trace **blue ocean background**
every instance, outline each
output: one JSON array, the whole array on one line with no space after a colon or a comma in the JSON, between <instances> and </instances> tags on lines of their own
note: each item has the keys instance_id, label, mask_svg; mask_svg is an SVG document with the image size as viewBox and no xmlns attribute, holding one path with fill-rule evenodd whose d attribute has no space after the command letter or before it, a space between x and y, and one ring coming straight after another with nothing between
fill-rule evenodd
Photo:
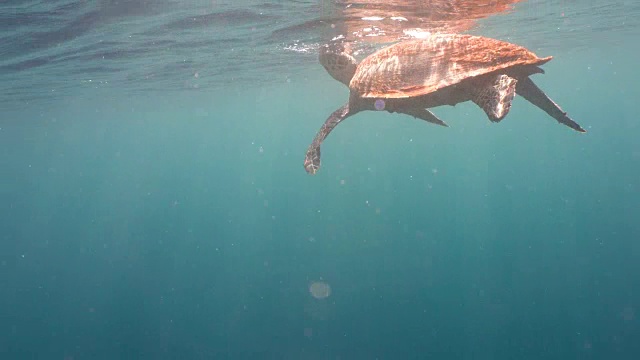
<instances>
[{"instance_id":1,"label":"blue ocean background","mask_svg":"<svg viewBox=\"0 0 640 360\"><path fill-rule=\"evenodd\" d=\"M564 127L521 98L516 98L508 118L491 124L481 110L471 103L433 109L450 127L435 127L407 116L377 112L360 113L344 122L324 141L321 170L312 177L302 167L305 150L328 115L346 101L349 89L332 79L317 61L317 48L332 36L324 20L336 5L327 1L15 1L0 3L0 359L640 359L640 129L638 125L640 9L638 1L527 1L514 4L512 11L479 20L467 33L491 36L526 46L541 56L555 56L533 80L588 132L583 135Z\"/></svg>"}]
</instances>

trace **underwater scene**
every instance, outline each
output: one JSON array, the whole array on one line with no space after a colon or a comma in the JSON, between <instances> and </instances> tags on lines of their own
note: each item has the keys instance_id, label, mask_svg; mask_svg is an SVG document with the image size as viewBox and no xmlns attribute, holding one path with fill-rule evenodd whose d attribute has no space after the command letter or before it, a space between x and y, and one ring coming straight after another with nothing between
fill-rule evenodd
<instances>
[{"instance_id":1,"label":"underwater scene","mask_svg":"<svg viewBox=\"0 0 640 360\"><path fill-rule=\"evenodd\" d=\"M298 359L302 360L417 359L640 359L640 68L640 2L633 0L298 0L294 1L246 0L12 0L0 4L0 359Z\"/></svg>"}]
</instances>

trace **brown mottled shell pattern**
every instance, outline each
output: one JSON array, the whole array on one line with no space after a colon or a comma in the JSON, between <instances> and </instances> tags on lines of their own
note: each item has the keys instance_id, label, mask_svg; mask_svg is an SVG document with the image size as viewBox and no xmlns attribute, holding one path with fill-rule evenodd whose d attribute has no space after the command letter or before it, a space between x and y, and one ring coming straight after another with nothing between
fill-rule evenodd
<instances>
[{"instance_id":1,"label":"brown mottled shell pattern","mask_svg":"<svg viewBox=\"0 0 640 360\"><path fill-rule=\"evenodd\" d=\"M549 61L552 57L540 58L524 47L493 39L463 34L436 34L424 39L409 40L392 45L370 55L359 64L349 86L354 91L364 98L405 98L425 95L447 86L456 84L468 78L519 65L540 65Z\"/></svg>"}]
</instances>

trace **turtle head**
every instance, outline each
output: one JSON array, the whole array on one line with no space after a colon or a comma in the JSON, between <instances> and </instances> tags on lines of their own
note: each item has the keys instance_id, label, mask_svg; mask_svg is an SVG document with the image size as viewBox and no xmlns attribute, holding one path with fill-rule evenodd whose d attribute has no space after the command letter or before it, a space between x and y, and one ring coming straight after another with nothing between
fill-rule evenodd
<instances>
[{"instance_id":1,"label":"turtle head","mask_svg":"<svg viewBox=\"0 0 640 360\"><path fill-rule=\"evenodd\" d=\"M358 63L356 59L351 54L351 50L349 44L341 43L335 42L320 47L319 56L319 60L322 65L333 78L348 86L355 73Z\"/></svg>"}]
</instances>

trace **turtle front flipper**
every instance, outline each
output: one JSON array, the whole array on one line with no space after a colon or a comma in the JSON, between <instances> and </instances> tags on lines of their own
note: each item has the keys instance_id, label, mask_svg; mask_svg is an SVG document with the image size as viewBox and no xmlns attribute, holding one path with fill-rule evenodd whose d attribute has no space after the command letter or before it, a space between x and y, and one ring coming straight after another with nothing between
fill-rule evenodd
<instances>
[{"instance_id":1,"label":"turtle front flipper","mask_svg":"<svg viewBox=\"0 0 640 360\"><path fill-rule=\"evenodd\" d=\"M517 80L504 74L494 75L495 76L485 77L477 80L470 86L471 100L481 108L492 122L499 122L507 115L511 107L512 101L516 93Z\"/></svg>"},{"instance_id":2,"label":"turtle front flipper","mask_svg":"<svg viewBox=\"0 0 640 360\"><path fill-rule=\"evenodd\" d=\"M579 132L587 132L579 124L574 121L552 100L539 88L535 84L530 78L524 77L519 80L516 87L516 90L518 94L536 106L543 110L559 122Z\"/></svg>"},{"instance_id":3,"label":"turtle front flipper","mask_svg":"<svg viewBox=\"0 0 640 360\"><path fill-rule=\"evenodd\" d=\"M335 127L344 119L354 114L354 112L350 112L349 103L347 103L333 112L327 119L318 132L307 150L304 162L304 167L308 174L314 175L318 170L320 166L320 160L321 154L320 147L322 142Z\"/></svg>"},{"instance_id":4,"label":"turtle front flipper","mask_svg":"<svg viewBox=\"0 0 640 360\"><path fill-rule=\"evenodd\" d=\"M440 119L434 114L430 111L426 109L422 108L402 108L394 110L397 112L402 113L413 116L415 118L423 120L437 125L448 127L448 126L444 121Z\"/></svg>"}]
</instances>

